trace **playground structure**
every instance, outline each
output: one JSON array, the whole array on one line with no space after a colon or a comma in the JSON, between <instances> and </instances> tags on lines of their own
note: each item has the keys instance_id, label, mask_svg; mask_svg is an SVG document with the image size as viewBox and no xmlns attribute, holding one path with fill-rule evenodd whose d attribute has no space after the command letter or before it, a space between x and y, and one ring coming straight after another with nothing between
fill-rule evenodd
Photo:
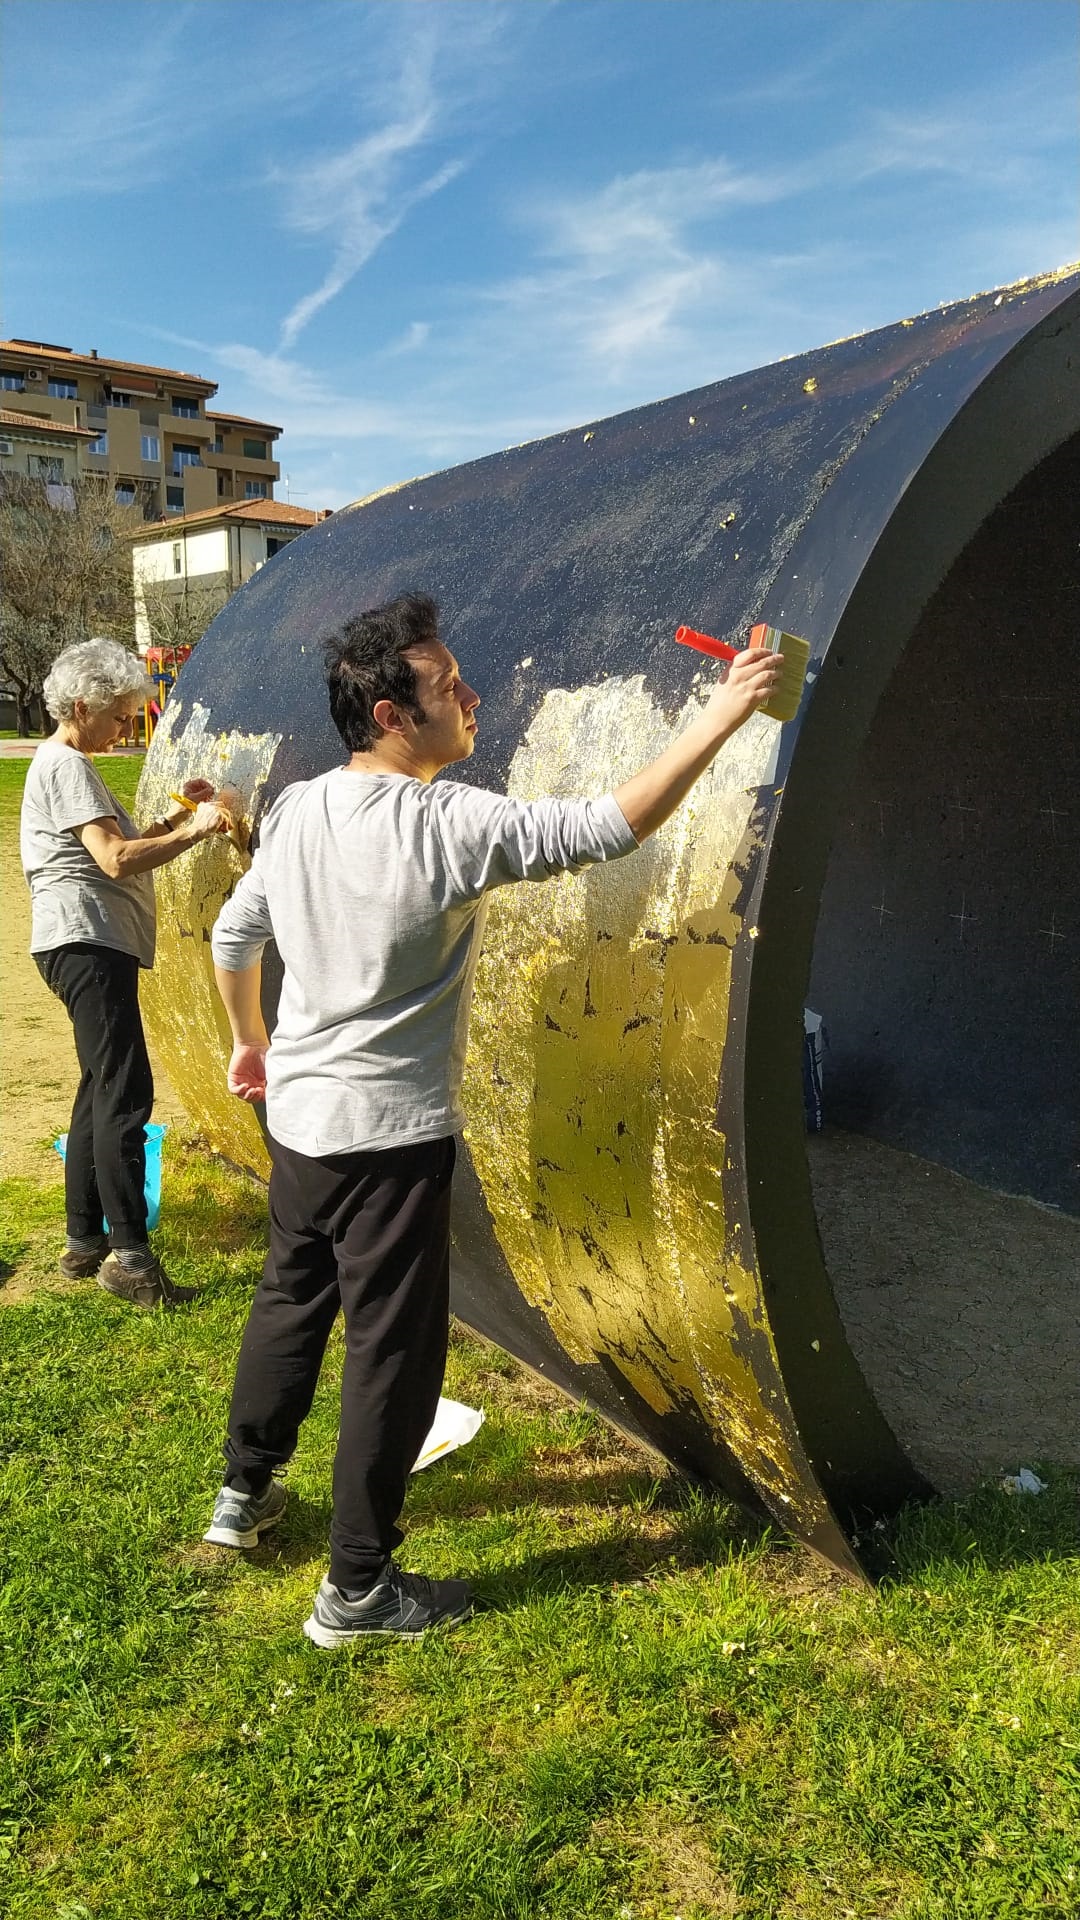
<instances>
[{"instance_id":1,"label":"playground structure","mask_svg":"<svg viewBox=\"0 0 1080 1920\"><path fill-rule=\"evenodd\" d=\"M174 687L181 668L191 655L191 645L148 645L145 654L147 672L154 684L154 694L144 702L143 717L144 743L149 746L156 727L160 721L166 702Z\"/></svg>"},{"instance_id":2,"label":"playground structure","mask_svg":"<svg viewBox=\"0 0 1080 1920\"><path fill-rule=\"evenodd\" d=\"M459 777L524 795L605 791L661 747L696 710L712 666L672 640L677 625L734 637L758 620L807 637L812 651L800 712L786 727L759 716L737 735L676 819L631 859L567 880L496 895L477 983L455 1218L455 1308L464 1320L682 1468L760 1508L856 1579L865 1522L926 1491L1011 1463L1014 1444L1064 1459L1076 1424L1038 1425L1065 1385L1062 1344L1076 1264L1080 922L1076 886L1079 654L1070 620L1079 583L1072 509L1080 473L1079 274L1048 275L389 491L315 526L235 596L207 632L158 728L144 773L146 809L197 773L240 786L254 825L280 788L341 761L321 679L318 639L350 613L412 588L442 601L445 637L484 698L477 751ZM235 1163L266 1171L255 1118L224 1092L225 1032L211 983L206 934L243 861L237 848L212 844L161 872L160 962L145 999L159 1049L202 1132ZM804 1006L825 1017L824 1133L807 1139L803 1098ZM277 978L269 955L265 991L271 1018Z\"/></svg>"}]
</instances>

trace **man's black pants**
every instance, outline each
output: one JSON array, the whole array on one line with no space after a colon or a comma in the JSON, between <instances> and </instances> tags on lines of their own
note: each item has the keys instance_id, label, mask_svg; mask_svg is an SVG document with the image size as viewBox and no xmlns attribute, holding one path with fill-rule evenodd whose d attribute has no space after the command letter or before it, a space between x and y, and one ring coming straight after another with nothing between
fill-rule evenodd
<instances>
[{"instance_id":1,"label":"man's black pants","mask_svg":"<svg viewBox=\"0 0 1080 1920\"><path fill-rule=\"evenodd\" d=\"M71 1116L65 1160L66 1227L70 1237L91 1238L103 1234L103 1218L107 1216L112 1245L120 1250L144 1246L147 1236L145 1190L145 1126L152 1111L154 1091L138 1000L139 964L135 956L96 944L72 944L33 956L45 982L64 1005L72 1021L76 1050L82 1073Z\"/></svg>"},{"instance_id":2,"label":"man's black pants","mask_svg":"<svg viewBox=\"0 0 1080 1920\"><path fill-rule=\"evenodd\" d=\"M311 1158L271 1140L270 1249L244 1334L235 1378L226 1445L226 1485L256 1495L294 1451L300 1425L311 1407L328 1337L339 1310L344 1311L346 1348L333 1491L330 1578L340 1588L357 1590L372 1585L403 1536L396 1526L411 1471L435 1415L444 1373L448 1338L450 1192L455 1153L453 1138L384 1150Z\"/></svg>"}]
</instances>

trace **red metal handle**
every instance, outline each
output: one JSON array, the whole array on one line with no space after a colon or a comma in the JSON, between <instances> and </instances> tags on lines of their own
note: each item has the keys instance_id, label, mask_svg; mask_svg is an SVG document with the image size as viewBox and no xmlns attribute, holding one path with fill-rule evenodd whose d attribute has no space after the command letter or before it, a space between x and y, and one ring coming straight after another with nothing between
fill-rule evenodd
<instances>
[{"instance_id":1,"label":"red metal handle","mask_svg":"<svg viewBox=\"0 0 1080 1920\"><path fill-rule=\"evenodd\" d=\"M675 631L675 640L719 659L730 662L736 658L740 650L726 642L681 624Z\"/></svg>"}]
</instances>

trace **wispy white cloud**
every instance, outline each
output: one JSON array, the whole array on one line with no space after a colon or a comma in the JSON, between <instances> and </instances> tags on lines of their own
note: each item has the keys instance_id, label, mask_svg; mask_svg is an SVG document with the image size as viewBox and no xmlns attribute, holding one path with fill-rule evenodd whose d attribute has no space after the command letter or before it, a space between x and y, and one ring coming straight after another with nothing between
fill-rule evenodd
<instances>
[{"instance_id":1,"label":"wispy white cloud","mask_svg":"<svg viewBox=\"0 0 1080 1920\"><path fill-rule=\"evenodd\" d=\"M175 81L175 60L189 23L190 6L157 12L154 30L126 47L122 69L103 61L90 86L78 47L66 47L62 33L54 36L50 49L50 88L30 100L13 87L7 110L4 164L6 192L13 200L33 204L73 196L109 196L130 192L163 177L175 155L176 125L165 109ZM197 97L191 103L187 136L213 121L211 106Z\"/></svg>"},{"instance_id":2,"label":"wispy white cloud","mask_svg":"<svg viewBox=\"0 0 1080 1920\"><path fill-rule=\"evenodd\" d=\"M543 353L549 367L575 365L588 374L597 396L657 380L656 391L670 390L677 376L713 378L741 363L730 355L756 339L755 359L795 349L814 340L815 313L827 338L869 306L868 277L886 296L866 325L889 317L887 289L895 270L896 211L890 216L891 242L854 211L857 196L888 180L907 200L929 260L945 208L933 215L930 191L969 191L1007 230L1011 206L1041 204L1046 218L1018 223L1033 235L1030 251L1013 256L1017 275L1068 252L1068 188L1053 192L1053 150L1076 137L1060 88L1039 68L976 88L941 88L933 104L904 112L867 109L851 132L785 163L740 166L724 157L625 174L593 190L532 201L518 216L533 237L532 264L481 295L494 317L477 344L491 367L500 314L519 344ZM756 237L744 214L761 207L771 232L808 233L806 245L781 249ZM940 297L959 297L970 289L966 278ZM790 316L796 331L777 344ZM1002 253L996 246L983 253L984 262Z\"/></svg>"},{"instance_id":3,"label":"wispy white cloud","mask_svg":"<svg viewBox=\"0 0 1080 1920\"><path fill-rule=\"evenodd\" d=\"M1027 192L1043 174L1048 154L1075 138L1075 102L1067 101L1057 72L1037 64L996 84L967 88L943 87L932 101L897 108L876 108L865 113L856 135L823 155L823 163L835 176L861 183L888 174L914 182L932 175L965 183L984 191Z\"/></svg>"},{"instance_id":4,"label":"wispy white cloud","mask_svg":"<svg viewBox=\"0 0 1080 1920\"><path fill-rule=\"evenodd\" d=\"M1056 161L1074 139L1061 86L1036 68L975 88L943 81L931 96L889 111L869 106L835 120L832 140L807 150L797 141L747 148L748 160L684 150L671 162L592 178L564 169L557 185L507 191L502 211L516 243L507 272L481 270L463 235L461 279L433 276L422 291L429 320L395 312L391 339L378 332L383 317L352 282L425 195L441 191L484 144L463 104L490 80L485 62L450 48L443 21L454 8L393 9L390 33L357 113L355 140L299 161L278 182L278 216L297 242L327 249L328 263L313 287L289 306L275 347L232 341L201 346L205 366L229 372L229 404L281 423L296 498L331 506L379 486L709 381L1051 264L1068 255L1069 194ZM330 324L301 345L307 324L337 298L349 315L349 340L332 358ZM434 17L439 29L405 61L406 35ZM474 8L497 50L496 10Z\"/></svg>"},{"instance_id":5,"label":"wispy white cloud","mask_svg":"<svg viewBox=\"0 0 1080 1920\"><path fill-rule=\"evenodd\" d=\"M399 337L383 349L383 357L395 357L416 352L423 348L431 337L432 329L431 323L426 321L413 321Z\"/></svg>"},{"instance_id":6,"label":"wispy white cloud","mask_svg":"<svg viewBox=\"0 0 1080 1920\"><path fill-rule=\"evenodd\" d=\"M685 322L699 328L704 317L727 311L744 290L744 275L735 263L736 249L723 246L719 224L727 212L782 200L801 187L799 175L783 170L744 170L719 157L695 165L646 170L614 179L597 190L530 206L525 216L538 235L536 249L540 265L487 291L486 300L532 332L540 323L552 345L586 362L607 385L622 380L636 361L676 347Z\"/></svg>"},{"instance_id":7,"label":"wispy white cloud","mask_svg":"<svg viewBox=\"0 0 1080 1920\"><path fill-rule=\"evenodd\" d=\"M444 4L394 8L382 18L398 29L384 45L357 114L372 126L347 147L320 155L271 179L283 191L285 225L302 236L331 241L332 259L318 285L291 306L281 325L280 348L290 350L311 320L347 287L416 206L444 189L462 174L469 163L465 153L447 155L431 166L432 149L454 137L466 140L466 110L496 82L501 68L497 44L511 16L503 5L463 6L444 0Z\"/></svg>"}]
</instances>

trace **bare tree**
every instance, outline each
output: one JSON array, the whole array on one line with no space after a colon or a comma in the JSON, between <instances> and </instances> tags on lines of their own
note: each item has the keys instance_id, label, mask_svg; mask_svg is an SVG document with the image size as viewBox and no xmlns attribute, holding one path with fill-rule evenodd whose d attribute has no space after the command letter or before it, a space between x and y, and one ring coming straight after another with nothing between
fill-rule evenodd
<instances>
[{"instance_id":1,"label":"bare tree","mask_svg":"<svg viewBox=\"0 0 1080 1920\"><path fill-rule=\"evenodd\" d=\"M231 595L226 582L216 578L206 584L185 579L182 586L169 580L143 579L135 586L136 606L140 604L152 645L168 648L194 647Z\"/></svg>"},{"instance_id":2,"label":"bare tree","mask_svg":"<svg viewBox=\"0 0 1080 1920\"><path fill-rule=\"evenodd\" d=\"M142 523L138 513L116 501L111 484L101 476L87 475L65 485L47 487L40 480L5 474L0 487L0 673L15 692L18 732L29 734L31 709L36 700L41 716L41 685L56 655L69 643L99 633L131 645L135 634L131 550L125 535Z\"/></svg>"}]
</instances>

